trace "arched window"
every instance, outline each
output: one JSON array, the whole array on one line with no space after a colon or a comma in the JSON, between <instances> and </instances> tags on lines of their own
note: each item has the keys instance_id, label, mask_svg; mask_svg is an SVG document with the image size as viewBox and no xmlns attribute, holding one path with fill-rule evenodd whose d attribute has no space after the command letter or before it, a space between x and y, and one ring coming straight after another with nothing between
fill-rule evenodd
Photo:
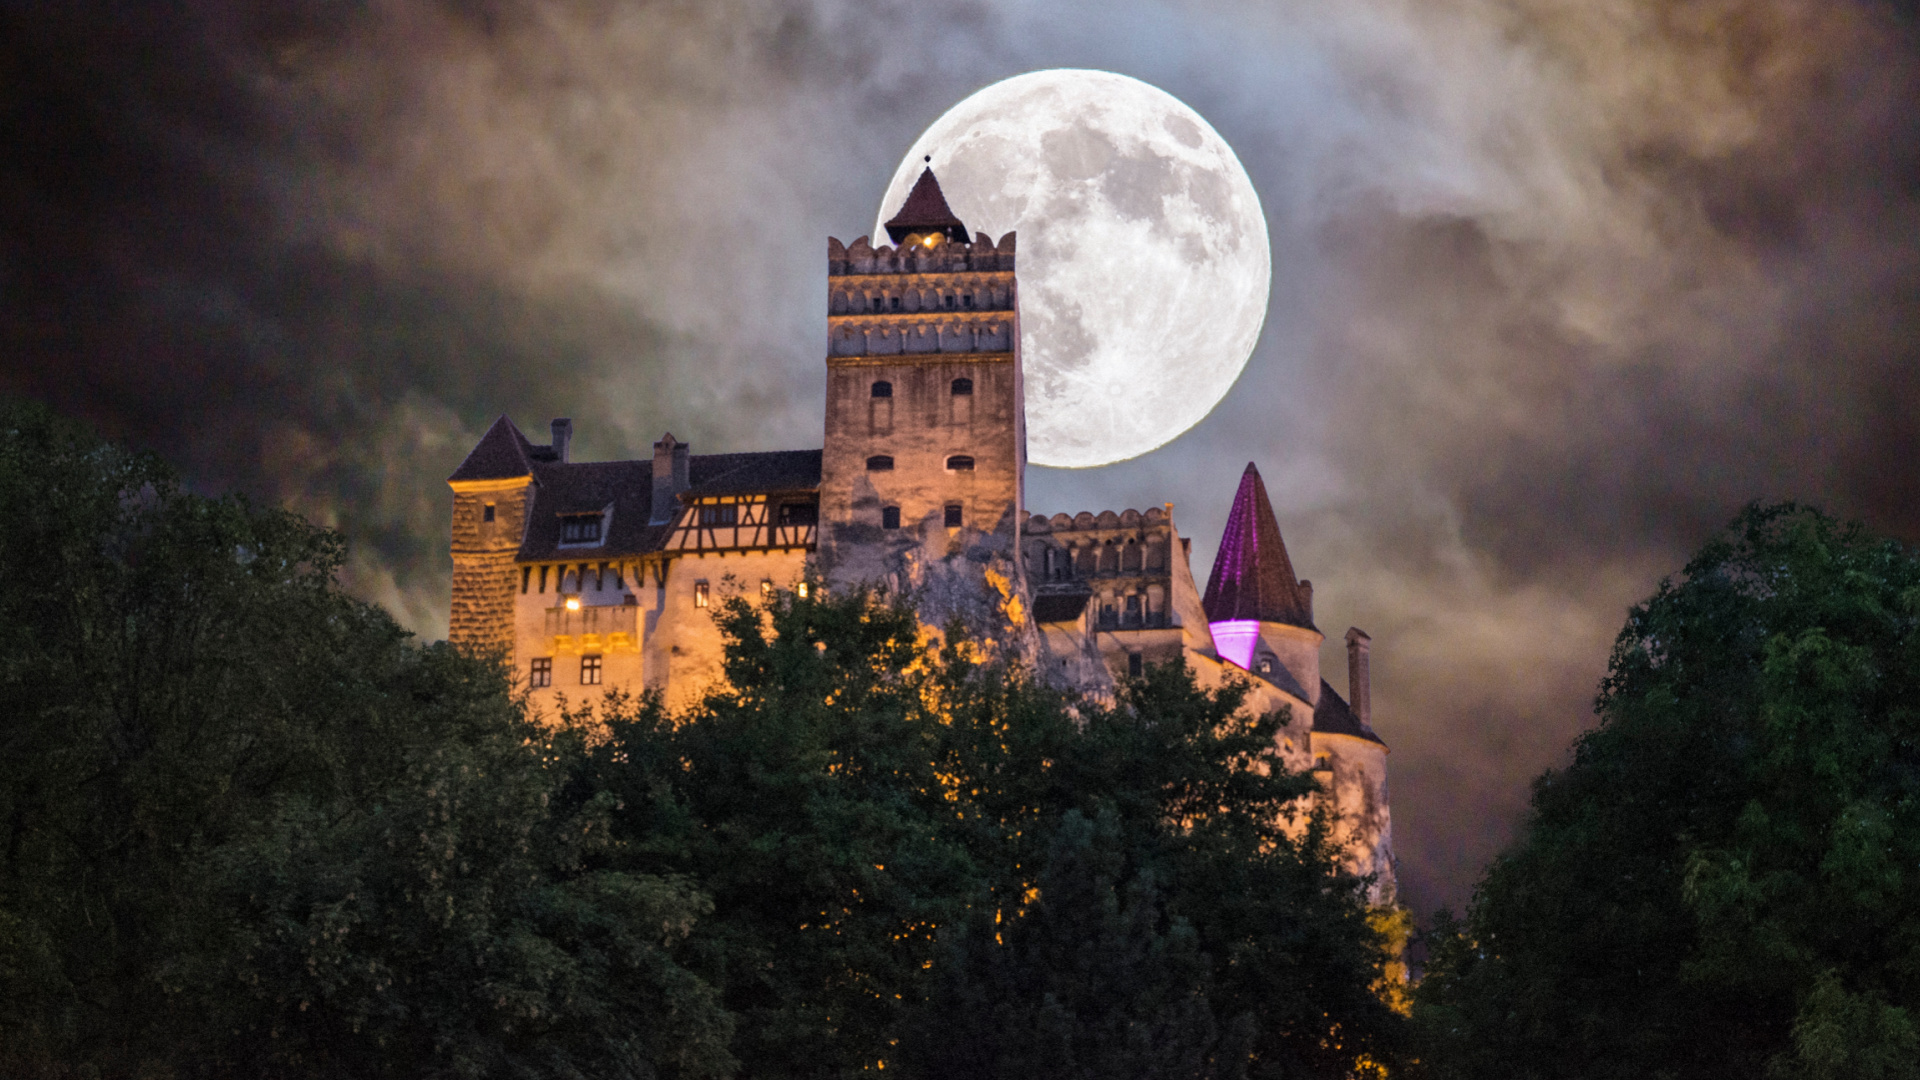
<instances>
[{"instance_id":1,"label":"arched window","mask_svg":"<svg viewBox=\"0 0 1920 1080\"><path fill-rule=\"evenodd\" d=\"M889 381L882 380L873 382L870 392L872 398L891 398L893 394L893 386Z\"/></svg>"},{"instance_id":2,"label":"arched window","mask_svg":"<svg viewBox=\"0 0 1920 1080\"><path fill-rule=\"evenodd\" d=\"M887 455L877 455L869 457L866 461L866 467L868 471L890 471L894 469L894 459Z\"/></svg>"},{"instance_id":3,"label":"arched window","mask_svg":"<svg viewBox=\"0 0 1920 1080\"><path fill-rule=\"evenodd\" d=\"M951 386L951 393L955 396L965 396L973 394L973 381L967 377L953 379Z\"/></svg>"},{"instance_id":4,"label":"arched window","mask_svg":"<svg viewBox=\"0 0 1920 1080\"><path fill-rule=\"evenodd\" d=\"M946 468L950 471L972 471L974 467L974 460L971 456L963 455L952 455L946 461Z\"/></svg>"}]
</instances>

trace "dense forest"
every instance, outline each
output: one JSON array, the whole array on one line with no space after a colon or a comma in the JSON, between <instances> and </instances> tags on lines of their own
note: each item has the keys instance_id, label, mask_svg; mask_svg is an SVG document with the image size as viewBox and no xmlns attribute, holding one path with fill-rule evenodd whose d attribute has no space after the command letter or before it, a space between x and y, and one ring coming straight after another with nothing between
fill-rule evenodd
<instances>
[{"instance_id":1,"label":"dense forest","mask_svg":"<svg viewBox=\"0 0 1920 1080\"><path fill-rule=\"evenodd\" d=\"M286 512L190 492L169 469L31 405L0 410L0 1076L141 1077L913 1078L1666 1077L1920 1077L1920 561L1910 549L1797 506L1753 507L1627 618L1597 702L1599 723L1535 789L1532 814L1458 919L1442 912L1420 942L1425 974L1410 991L1396 979L1406 920L1365 906L1366 882L1343 873L1304 778L1267 754L1280 717L1243 717L1237 691L1205 692L1179 667L1151 668L1106 704L1051 692L954 627L931 648L906 599L859 591L721 604L726 675L696 707L669 714L654 697L611 695L532 718L500 663L419 641L336 585L343 540Z\"/></svg>"}]
</instances>

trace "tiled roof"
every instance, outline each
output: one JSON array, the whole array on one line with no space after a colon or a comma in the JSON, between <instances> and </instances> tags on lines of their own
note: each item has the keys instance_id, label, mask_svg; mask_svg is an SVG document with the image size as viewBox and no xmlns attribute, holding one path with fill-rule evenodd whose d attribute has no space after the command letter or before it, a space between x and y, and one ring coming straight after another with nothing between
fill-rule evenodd
<instances>
[{"instance_id":1,"label":"tiled roof","mask_svg":"<svg viewBox=\"0 0 1920 1080\"><path fill-rule=\"evenodd\" d=\"M1322 680L1320 701L1315 709L1313 720L1313 731L1319 733L1348 735L1377 743L1382 746L1386 745L1371 728L1361 724L1347 703L1326 681Z\"/></svg>"},{"instance_id":2,"label":"tiled roof","mask_svg":"<svg viewBox=\"0 0 1920 1080\"><path fill-rule=\"evenodd\" d=\"M536 485L525 538L517 558L522 561L597 560L660 552L671 534L672 525L648 525L652 507L652 460L637 460L583 463L535 462L530 466ZM682 495L729 495L814 491L819 487L821 450L690 456L688 467L692 488ZM603 544L560 547L562 515L600 513L611 504L612 512Z\"/></svg>"},{"instance_id":3,"label":"tiled roof","mask_svg":"<svg viewBox=\"0 0 1920 1080\"><path fill-rule=\"evenodd\" d=\"M533 447L504 413L494 423L449 479L450 483L457 482L521 478L530 475Z\"/></svg>"},{"instance_id":4,"label":"tiled roof","mask_svg":"<svg viewBox=\"0 0 1920 1080\"><path fill-rule=\"evenodd\" d=\"M1037 623L1068 623L1079 619L1090 598L1090 593L1084 592L1050 593L1036 595L1033 599L1033 617Z\"/></svg>"},{"instance_id":5,"label":"tiled roof","mask_svg":"<svg viewBox=\"0 0 1920 1080\"><path fill-rule=\"evenodd\" d=\"M966 228L949 207L930 167L922 173L899 211L885 226L892 241L898 245L910 234L939 232L951 241L966 242L969 236Z\"/></svg>"},{"instance_id":6,"label":"tiled roof","mask_svg":"<svg viewBox=\"0 0 1920 1080\"><path fill-rule=\"evenodd\" d=\"M1304 688L1290 670L1276 659L1270 672L1257 676L1265 679L1282 691L1291 695L1301 702L1305 703L1311 700Z\"/></svg>"},{"instance_id":7,"label":"tiled roof","mask_svg":"<svg viewBox=\"0 0 1920 1080\"><path fill-rule=\"evenodd\" d=\"M691 488L684 496L707 496L810 491L818 490L821 479L823 453L819 450L804 450L693 456L689 465Z\"/></svg>"},{"instance_id":8,"label":"tiled roof","mask_svg":"<svg viewBox=\"0 0 1920 1080\"><path fill-rule=\"evenodd\" d=\"M1250 462L1241 479L1202 601L1210 622L1245 620L1269 621L1313 629L1310 594L1296 579L1270 503L1256 467Z\"/></svg>"}]
</instances>

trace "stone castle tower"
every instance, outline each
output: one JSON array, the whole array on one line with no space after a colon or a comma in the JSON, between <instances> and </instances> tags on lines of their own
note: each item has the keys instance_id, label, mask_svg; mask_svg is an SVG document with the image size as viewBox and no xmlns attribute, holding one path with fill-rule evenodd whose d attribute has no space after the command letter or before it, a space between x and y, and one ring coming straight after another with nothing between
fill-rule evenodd
<instances>
[{"instance_id":1,"label":"stone castle tower","mask_svg":"<svg viewBox=\"0 0 1920 1080\"><path fill-rule=\"evenodd\" d=\"M1371 729L1367 635L1348 630L1350 705L1321 678L1311 584L1297 579L1258 470L1246 468L1203 596L1168 503L1141 511L1029 514L1024 502L1025 435L1014 236L969 235L927 169L887 228L889 244L829 239L825 425L821 449L702 455L667 433L645 459L605 462L571 461L571 421L554 420L549 444L533 444L503 415L452 475L453 642L504 655L524 681L535 708L549 711L612 687L659 689L672 707L694 701L718 673L723 645L710 608L730 592L759 597L814 581L879 583L913 590L931 627L959 617L999 639L1046 681L1102 696L1150 663L1185 662L1205 686L1240 677L1251 685L1247 709L1290 714L1275 751L1290 767L1314 771L1355 871L1374 875L1376 902L1394 896L1385 745Z\"/></svg>"}]
</instances>

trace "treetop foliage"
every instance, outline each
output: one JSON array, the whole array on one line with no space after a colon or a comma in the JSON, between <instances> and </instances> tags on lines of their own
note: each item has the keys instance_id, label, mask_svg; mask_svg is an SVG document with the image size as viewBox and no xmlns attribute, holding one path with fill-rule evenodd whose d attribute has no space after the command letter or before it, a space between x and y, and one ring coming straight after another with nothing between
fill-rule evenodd
<instances>
[{"instance_id":1,"label":"treetop foliage","mask_svg":"<svg viewBox=\"0 0 1920 1080\"><path fill-rule=\"evenodd\" d=\"M1920 751L1920 560L1912 549L1797 505L1752 506L1627 619L1597 701L1601 724L1578 742L1571 765L1540 778L1523 837L1488 870L1465 922L1439 926L1418 1013L1440 1076L1903 1077L1920 1075Z\"/></svg>"},{"instance_id":2,"label":"treetop foliage","mask_svg":"<svg viewBox=\"0 0 1920 1080\"><path fill-rule=\"evenodd\" d=\"M909 1076L1268 1077L1350 1075L1397 1052L1400 1021L1375 991L1392 956L1358 880L1340 871L1324 820L1298 817L1311 784L1269 756L1278 717L1243 718L1239 692L1203 693L1183 668L1153 668L1107 705L1061 698L951 632L931 653L907 604L872 592L722 602L726 677L694 708L670 716L656 696L614 694L576 706L557 730L531 722L503 666L412 638L334 584L345 551L338 535L242 499L194 496L156 460L115 448L36 408L4 406L0 421L0 740L0 1074L28 1077L849 1077L888 1070Z\"/></svg>"}]
</instances>

